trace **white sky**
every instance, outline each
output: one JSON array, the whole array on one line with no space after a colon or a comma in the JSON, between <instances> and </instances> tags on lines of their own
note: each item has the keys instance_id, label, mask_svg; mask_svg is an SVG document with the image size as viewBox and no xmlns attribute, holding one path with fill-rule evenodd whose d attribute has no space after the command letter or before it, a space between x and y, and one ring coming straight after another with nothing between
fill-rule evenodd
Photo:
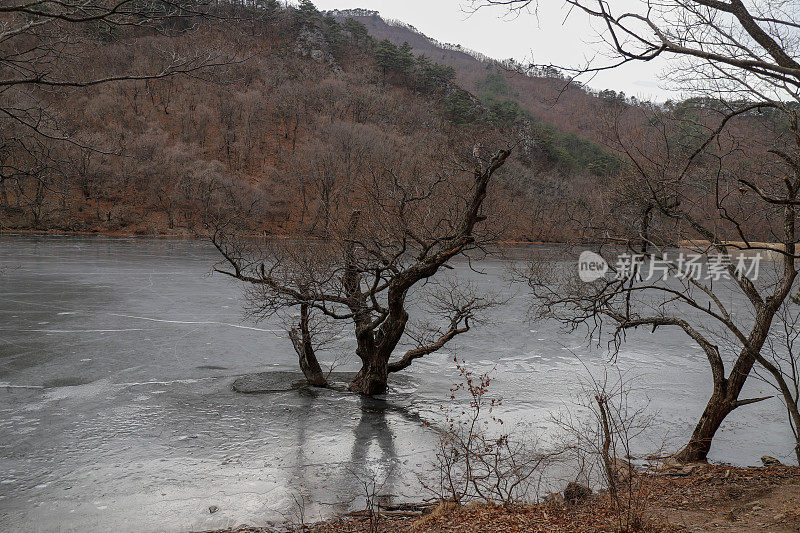
<instances>
[{"instance_id":1,"label":"white sky","mask_svg":"<svg viewBox=\"0 0 800 533\"><path fill-rule=\"evenodd\" d=\"M597 54L596 35L587 16L575 12L568 17L562 2L555 0L541 1L538 17L531 12L511 17L503 7L483 8L475 13L467 13L470 0L312 0L319 10L363 8L380 12L383 18L400 20L414 26L424 34L442 42L459 44L497 59L514 58L524 63L551 64L563 66L581 66ZM596 89L613 89L641 99L664 100L681 96L665 89L666 85L660 79L665 67L663 60L658 62L629 64L614 70L599 73L591 80L581 80ZM639 0L610 0L614 9L640 4Z\"/></svg>"}]
</instances>

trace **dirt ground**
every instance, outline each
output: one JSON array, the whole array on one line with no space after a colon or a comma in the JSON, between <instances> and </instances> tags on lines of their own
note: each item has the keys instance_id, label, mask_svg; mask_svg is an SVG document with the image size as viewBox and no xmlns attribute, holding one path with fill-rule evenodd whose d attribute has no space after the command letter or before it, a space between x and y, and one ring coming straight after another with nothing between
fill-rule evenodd
<instances>
[{"instance_id":1,"label":"dirt ground","mask_svg":"<svg viewBox=\"0 0 800 533\"><path fill-rule=\"evenodd\" d=\"M654 515L652 520L670 527L669 531L702 532L787 532L798 533L800 529L800 468L794 467L735 469L720 467L700 467L697 472L687 478L681 483L674 484L674 491L668 485L658 495L653 504Z\"/></svg>"}]
</instances>

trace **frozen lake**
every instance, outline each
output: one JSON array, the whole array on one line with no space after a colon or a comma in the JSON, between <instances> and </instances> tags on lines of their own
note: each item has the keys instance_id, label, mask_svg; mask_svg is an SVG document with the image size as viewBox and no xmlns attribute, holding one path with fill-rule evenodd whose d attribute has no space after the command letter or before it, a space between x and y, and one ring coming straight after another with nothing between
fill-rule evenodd
<instances>
[{"instance_id":1,"label":"frozen lake","mask_svg":"<svg viewBox=\"0 0 800 533\"><path fill-rule=\"evenodd\" d=\"M206 242L107 238L0 236L0 267L11 267L0 279L0 518L7 531L184 531L297 519L301 509L307 521L363 503L359 471L392 471L385 490L403 500L421 496L414 472L423 471L438 436L424 421L436 422L456 375L451 362L453 352L464 358L476 373L493 369L493 392L506 397L502 415L508 425L546 432L549 413L569 406L585 368L574 353L590 365L604 354L590 349L581 335L567 335L551 324L531 324L526 315L529 302L523 291L495 313L497 319L472 331L391 379L391 391L385 402L332 391L294 390L258 396L233 393L229 386L238 375L268 370L297 371L296 357L279 322L254 324L243 319L238 285L220 275L207 275L218 256ZM710 374L701 350L683 334L661 330L635 333L622 348L618 362L648 392L651 411L660 411L660 431L680 442L688 436L710 393ZM781 402L773 399L734 411L716 438L710 459L739 464L757 464L764 453L791 461L792 443ZM505 262L489 259L479 264L484 276L459 268L480 284L500 292L507 291ZM773 393L766 385L751 380L747 393L759 396Z\"/></svg>"}]
</instances>

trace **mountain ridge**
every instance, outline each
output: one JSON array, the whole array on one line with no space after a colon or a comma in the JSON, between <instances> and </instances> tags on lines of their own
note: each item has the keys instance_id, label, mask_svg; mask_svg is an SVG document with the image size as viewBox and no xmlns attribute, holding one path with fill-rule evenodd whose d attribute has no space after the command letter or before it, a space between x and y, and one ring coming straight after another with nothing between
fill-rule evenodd
<instances>
[{"instance_id":1,"label":"mountain ridge","mask_svg":"<svg viewBox=\"0 0 800 533\"><path fill-rule=\"evenodd\" d=\"M624 94L608 90L592 91L575 81L567 79L557 69L526 66L512 60L501 60L470 49L459 44L444 43L426 35L413 26L402 21L383 18L378 11L363 9L333 10L326 12L338 20L353 19L365 25L372 36L379 40L386 39L398 46L407 41L415 52L424 54L433 61L451 66L456 69L456 82L465 89L476 94L480 93L489 73L501 73L513 89L515 98L523 108L539 120L559 128L588 138L595 142L602 142L603 136L597 125L585 119L591 115L595 115L598 108L610 100L616 103L624 103L629 101ZM638 103L634 98L631 103Z\"/></svg>"}]
</instances>

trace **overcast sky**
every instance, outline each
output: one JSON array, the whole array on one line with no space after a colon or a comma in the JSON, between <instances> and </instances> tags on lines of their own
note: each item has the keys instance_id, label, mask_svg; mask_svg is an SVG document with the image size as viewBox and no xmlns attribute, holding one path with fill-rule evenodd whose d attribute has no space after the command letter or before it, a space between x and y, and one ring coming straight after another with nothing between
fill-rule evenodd
<instances>
[{"instance_id":1,"label":"overcast sky","mask_svg":"<svg viewBox=\"0 0 800 533\"><path fill-rule=\"evenodd\" d=\"M472 14L468 13L469 0L312 0L319 10L362 8L379 11L384 18L400 20L414 26L424 34L439 41L462 45L497 59L514 58L524 63L551 64L570 66L580 66L596 55L595 35L589 20L582 14L574 13L568 17L561 1L546 0L540 8L538 18L533 13L523 13L511 18L502 7L483 8ZM632 64L610 71L601 73L587 83L593 88L623 91L629 96L660 101L680 96L665 89L666 85L660 79L666 65L662 62ZM638 4L640 0L613 0L614 8Z\"/></svg>"}]
</instances>

